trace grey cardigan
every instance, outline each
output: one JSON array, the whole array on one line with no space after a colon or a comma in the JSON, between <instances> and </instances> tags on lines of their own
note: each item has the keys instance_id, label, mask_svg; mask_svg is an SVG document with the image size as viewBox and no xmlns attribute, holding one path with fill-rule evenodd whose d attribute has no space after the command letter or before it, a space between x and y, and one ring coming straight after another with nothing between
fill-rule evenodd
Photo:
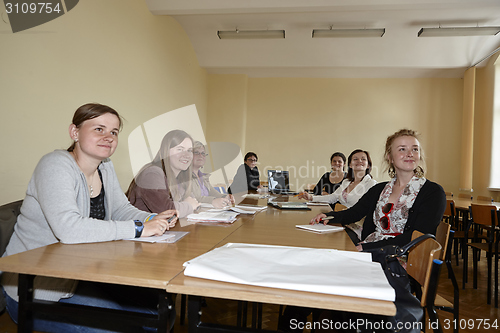
<instances>
[{"instance_id":1,"label":"grey cardigan","mask_svg":"<svg viewBox=\"0 0 500 333\"><path fill-rule=\"evenodd\" d=\"M99 166L102 176L105 193L105 203L106 215L105 220L98 220L89 217L90 211L90 197L85 177L72 156L66 150L57 150L42 157L37 166L28 185L27 192L10 241L3 256L11 255L58 242L69 244L99 242L131 238L135 237L135 228L133 220L144 220L151 214L139 210L130 204L123 192L118 181L112 162L108 159L104 160ZM76 286L76 281L51 278L36 277L35 282L35 298L56 301L63 297L69 297ZM9 296L17 301L17 274L4 272L2 276L2 285Z\"/></svg>"}]
</instances>

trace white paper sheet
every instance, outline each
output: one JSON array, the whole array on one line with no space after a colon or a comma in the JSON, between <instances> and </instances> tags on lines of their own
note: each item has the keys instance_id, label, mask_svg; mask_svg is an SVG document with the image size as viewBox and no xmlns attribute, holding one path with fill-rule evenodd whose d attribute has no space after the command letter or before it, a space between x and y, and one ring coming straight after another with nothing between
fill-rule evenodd
<instances>
[{"instance_id":1,"label":"white paper sheet","mask_svg":"<svg viewBox=\"0 0 500 333\"><path fill-rule=\"evenodd\" d=\"M318 233L328 233L342 231L344 230L344 227L328 225L324 225L323 223L317 223L319 224L309 225L310 224L304 225L296 225L297 228L301 229Z\"/></svg>"},{"instance_id":2,"label":"white paper sheet","mask_svg":"<svg viewBox=\"0 0 500 333\"><path fill-rule=\"evenodd\" d=\"M185 269L184 274L188 276L242 284L322 293L394 301L395 297L395 292L388 282L380 264L371 262L371 254L367 253L343 251L328 249L317 249L263 245L230 243L184 263Z\"/></svg>"}]
</instances>

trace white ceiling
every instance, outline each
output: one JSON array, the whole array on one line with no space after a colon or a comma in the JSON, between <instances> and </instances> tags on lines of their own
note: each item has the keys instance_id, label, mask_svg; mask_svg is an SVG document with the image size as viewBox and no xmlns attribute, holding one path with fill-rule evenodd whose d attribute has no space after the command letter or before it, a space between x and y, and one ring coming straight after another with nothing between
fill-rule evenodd
<instances>
[{"instance_id":1,"label":"white ceiling","mask_svg":"<svg viewBox=\"0 0 500 333\"><path fill-rule=\"evenodd\" d=\"M476 64L500 46L500 34L493 36L455 37L416 37L421 27L500 26L500 0L146 0L149 10L156 15L168 15L174 17L185 30L191 41L201 67L206 68L209 73L230 74L246 74L250 77L326 77L349 78L398 78L427 77L460 78L469 66ZM338 28L386 28L385 36L378 38L331 38L311 39L312 29L327 29L331 26ZM256 40L220 40L217 36L217 30L242 30L285 29L286 39Z\"/></svg>"}]
</instances>

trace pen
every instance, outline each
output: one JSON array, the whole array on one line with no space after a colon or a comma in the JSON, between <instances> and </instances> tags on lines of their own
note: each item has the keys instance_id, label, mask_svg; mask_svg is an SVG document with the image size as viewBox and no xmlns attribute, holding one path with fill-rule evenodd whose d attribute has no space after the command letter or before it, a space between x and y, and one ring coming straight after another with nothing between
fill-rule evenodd
<instances>
[{"instance_id":1,"label":"pen","mask_svg":"<svg viewBox=\"0 0 500 333\"><path fill-rule=\"evenodd\" d=\"M169 223L173 221L177 216L175 213L174 215L170 217L167 221Z\"/></svg>"},{"instance_id":2,"label":"pen","mask_svg":"<svg viewBox=\"0 0 500 333\"><path fill-rule=\"evenodd\" d=\"M333 216L329 216L321 219L322 221L326 220L330 220L334 218Z\"/></svg>"}]
</instances>

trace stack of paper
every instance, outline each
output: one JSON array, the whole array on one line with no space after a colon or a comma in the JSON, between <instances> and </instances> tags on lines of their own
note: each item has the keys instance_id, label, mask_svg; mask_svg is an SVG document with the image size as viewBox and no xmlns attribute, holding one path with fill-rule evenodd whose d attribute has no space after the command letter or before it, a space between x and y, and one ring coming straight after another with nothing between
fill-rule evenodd
<instances>
[{"instance_id":1,"label":"stack of paper","mask_svg":"<svg viewBox=\"0 0 500 333\"><path fill-rule=\"evenodd\" d=\"M248 210L262 211L263 210L267 209L267 206L262 206L246 204L240 204L235 206L237 208Z\"/></svg>"},{"instance_id":2,"label":"stack of paper","mask_svg":"<svg viewBox=\"0 0 500 333\"><path fill-rule=\"evenodd\" d=\"M325 225L322 223L317 223L319 224L309 225L296 225L296 227L302 229L318 233L328 233L332 232L343 231L344 229L345 228L339 226Z\"/></svg>"},{"instance_id":3,"label":"stack of paper","mask_svg":"<svg viewBox=\"0 0 500 333\"><path fill-rule=\"evenodd\" d=\"M395 293L388 281L379 263L371 262L371 253L330 250L332 249L315 249L266 245L244 244L237 244L229 243L184 263L186 276L236 283L267 287L306 291L346 296L350 296L391 301L395 301Z\"/></svg>"},{"instance_id":4,"label":"stack of paper","mask_svg":"<svg viewBox=\"0 0 500 333\"><path fill-rule=\"evenodd\" d=\"M238 213L229 211L215 211L211 212L202 212L194 214L187 215L187 220L191 222L216 222L233 223L237 218Z\"/></svg>"}]
</instances>

